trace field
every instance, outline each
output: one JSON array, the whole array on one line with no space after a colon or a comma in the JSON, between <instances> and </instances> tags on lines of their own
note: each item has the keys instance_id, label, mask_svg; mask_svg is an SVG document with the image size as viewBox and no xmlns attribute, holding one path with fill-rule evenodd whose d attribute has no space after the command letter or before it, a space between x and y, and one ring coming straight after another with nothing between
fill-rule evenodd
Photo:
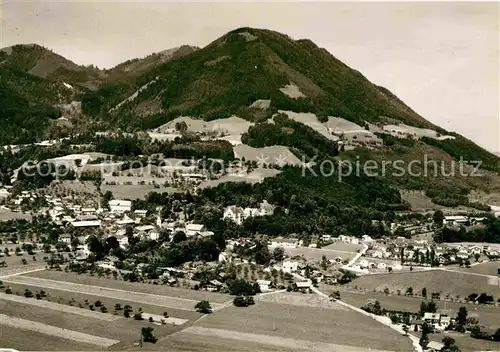
<instances>
[{"instance_id":1,"label":"field","mask_svg":"<svg viewBox=\"0 0 500 352\"><path fill-rule=\"evenodd\" d=\"M374 299L378 300L383 308L393 310L413 312L418 312L423 299L414 297L391 295L386 295L382 293L374 292L360 292L343 290L340 286L340 294L342 300L357 307L361 307L370 299ZM450 302L435 300L438 307L438 312L455 317L458 310L461 306L465 306L470 316L478 316L481 325L491 328L496 328L500 327L498 320L498 316L500 313L500 307L479 305L466 303ZM323 285L319 285L322 291L329 294L334 290L331 286Z\"/></svg>"},{"instance_id":2,"label":"field","mask_svg":"<svg viewBox=\"0 0 500 352\"><path fill-rule=\"evenodd\" d=\"M223 303L232 298L228 295L204 291L197 291L161 285L146 284L129 282L86 275L79 275L75 273L66 273L61 271L45 270L28 274L29 277L48 279L71 283L105 287L112 289L124 290L149 294L163 295L176 298L180 298L194 300L198 301L203 300L208 300L212 303Z\"/></svg>"},{"instance_id":3,"label":"field","mask_svg":"<svg viewBox=\"0 0 500 352\"><path fill-rule=\"evenodd\" d=\"M25 254L21 256L13 255L0 257L0 262L6 261L7 267L0 267L0 277L30 270L40 269L45 267L45 263L42 258L48 254L38 252L34 256L37 260L33 262L33 257L32 255ZM26 259L27 264L22 264L22 259ZM9 245L9 249L11 252L13 251ZM2 250L3 250L5 246L1 246Z\"/></svg>"},{"instance_id":4,"label":"field","mask_svg":"<svg viewBox=\"0 0 500 352\"><path fill-rule=\"evenodd\" d=\"M355 253L363 248L363 246L358 244L347 243L341 242L336 242L324 247L321 248L324 249L340 251L353 252Z\"/></svg>"},{"instance_id":5,"label":"field","mask_svg":"<svg viewBox=\"0 0 500 352\"><path fill-rule=\"evenodd\" d=\"M139 321L121 316L115 316L110 313L95 313L117 318L111 323L105 320L57 310L4 300L0 300L0 308L2 315L0 321L2 332L0 339L3 348L7 346L13 348L27 350L102 350L108 348L119 350L138 341L140 334L141 327L148 326L154 327L156 336L161 337L180 330L181 326L163 325L154 325L146 320ZM39 342L37 345L25 346L19 336L24 336L24 338ZM51 346L51 341L55 338L55 342L63 338L66 344ZM10 335L3 334L5 327L12 330ZM87 308L75 308L84 311L91 311Z\"/></svg>"},{"instance_id":6,"label":"field","mask_svg":"<svg viewBox=\"0 0 500 352\"><path fill-rule=\"evenodd\" d=\"M370 292L374 290L381 292L387 287L392 293L400 290L404 293L408 287L412 287L415 293L419 293L425 287L428 293L437 292L441 292L441 297L445 297L448 293L451 297L456 297L458 294L462 299L472 293L480 293L485 292L496 297L500 297L500 287L497 282L499 280L491 280L487 277L464 274L442 270L434 270L419 272L383 274L377 275L364 275L352 281L348 287L353 288L356 286Z\"/></svg>"},{"instance_id":7,"label":"field","mask_svg":"<svg viewBox=\"0 0 500 352\"><path fill-rule=\"evenodd\" d=\"M283 166L279 164L301 165L302 161L292 153L290 151L288 147L276 145L277 146L271 146L260 148L254 148L247 145L242 144L234 147L234 153L235 157L241 159L245 158L245 160L250 161L256 161L261 167L263 163L264 164L274 164Z\"/></svg>"},{"instance_id":8,"label":"field","mask_svg":"<svg viewBox=\"0 0 500 352\"><path fill-rule=\"evenodd\" d=\"M141 304L147 304L154 301L156 305L167 308L172 308L184 310L193 311L194 307L198 300L166 296L156 294L152 294L115 289L101 286L96 286L59 281L32 277L24 276L18 276L16 277L10 277L4 280L7 284L30 285L42 288L45 290L53 290L65 291L73 293L78 293L122 300L127 300ZM212 303L212 307L215 309L221 304Z\"/></svg>"},{"instance_id":9,"label":"field","mask_svg":"<svg viewBox=\"0 0 500 352\"><path fill-rule=\"evenodd\" d=\"M283 292L281 293L276 293L265 295L258 296L257 299L261 302L277 303L307 307L313 307L327 309L342 310L346 310L346 308L336 303L331 301L327 298L314 294L307 294L288 292Z\"/></svg>"},{"instance_id":10,"label":"field","mask_svg":"<svg viewBox=\"0 0 500 352\"><path fill-rule=\"evenodd\" d=\"M151 192L162 193L168 192L169 193L175 192L175 188L167 187L155 188L154 185L109 185L103 184L101 187L102 192L104 193L108 191L111 191L115 199L145 199L146 195Z\"/></svg>"},{"instance_id":11,"label":"field","mask_svg":"<svg viewBox=\"0 0 500 352\"><path fill-rule=\"evenodd\" d=\"M189 330L198 334L216 333L219 337L258 341L264 343L287 348L297 347L301 348L314 347L318 351L361 351L365 350L411 351L411 345L408 339L386 327L376 323L370 318L349 310L339 309L335 310L265 302L258 301L256 305L245 308L229 307L201 320L196 325L196 329ZM363 338L359 339L361 331Z\"/></svg>"},{"instance_id":12,"label":"field","mask_svg":"<svg viewBox=\"0 0 500 352\"><path fill-rule=\"evenodd\" d=\"M498 352L500 349L500 343L498 342L482 340L472 338L468 336L457 333L450 332L452 333L440 334L433 334L429 335L430 341L441 342L445 336L449 336L455 339L457 345L462 352L468 352L489 351Z\"/></svg>"},{"instance_id":13,"label":"field","mask_svg":"<svg viewBox=\"0 0 500 352\"><path fill-rule=\"evenodd\" d=\"M210 297L211 293L185 290L155 285L142 285L112 280L80 276L52 271L41 271L27 274L57 277L62 280L85 281L108 286L101 287L20 275L2 278L4 285L12 290L12 295L0 293L0 323L2 331L0 338L0 346L26 350L103 350L107 349L116 350L128 349L139 340L141 326L152 326L156 337L161 338L181 330L185 323L197 320L201 315L194 311L194 306L199 300ZM124 317L122 310L114 311L115 304L131 305L133 312L142 309L144 320L140 321ZM26 288L35 293L43 289L48 297L39 300L22 296ZM89 309L98 300L108 309L107 313L100 312L100 308ZM157 322L166 310L169 315L164 326ZM35 341L37 345L27 345L21 337ZM221 301L225 301L226 296L213 294ZM149 315L155 317L155 323L148 322ZM141 293L139 287L144 291L155 292L157 294ZM219 304L211 300L212 307L216 308ZM114 284L122 289L107 288ZM197 300L180 298L187 295ZM3 331L8 331L10 335L4 335Z\"/></svg>"},{"instance_id":14,"label":"field","mask_svg":"<svg viewBox=\"0 0 500 352\"><path fill-rule=\"evenodd\" d=\"M323 255L328 259L334 259L339 256L345 260L349 260L353 258L357 254L356 252L325 249L312 248L304 247L300 247L298 248L284 248L286 254L292 257L295 256L299 256L303 255L306 259L315 260L321 260Z\"/></svg>"},{"instance_id":15,"label":"field","mask_svg":"<svg viewBox=\"0 0 500 352\"><path fill-rule=\"evenodd\" d=\"M478 274L487 275L497 276L498 274L498 269L500 269L500 261L489 261L491 262L486 262L471 266L470 268L456 268L456 270L461 271L468 273L474 273Z\"/></svg>"}]
</instances>

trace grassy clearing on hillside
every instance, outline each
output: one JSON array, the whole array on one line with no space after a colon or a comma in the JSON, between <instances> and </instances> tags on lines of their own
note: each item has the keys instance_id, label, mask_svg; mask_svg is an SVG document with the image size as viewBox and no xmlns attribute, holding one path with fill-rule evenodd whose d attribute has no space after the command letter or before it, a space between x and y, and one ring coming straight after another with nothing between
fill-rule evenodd
<instances>
[{"instance_id":1,"label":"grassy clearing on hillside","mask_svg":"<svg viewBox=\"0 0 500 352\"><path fill-rule=\"evenodd\" d=\"M79 275L75 273L68 273L50 270L42 271L28 274L27 276L55 280L80 284L112 288L122 290L175 297L196 300L208 300L215 303L222 303L232 298L228 295L219 293L204 291L198 291L161 285L146 284L142 283L137 283L97 277L83 274Z\"/></svg>"},{"instance_id":2,"label":"grassy clearing on hillside","mask_svg":"<svg viewBox=\"0 0 500 352\"><path fill-rule=\"evenodd\" d=\"M376 323L370 318L349 310L335 310L295 306L284 304L257 302L256 305L245 308L230 307L199 321L197 325L207 328L225 329L242 332L326 343L394 351L411 351L411 345L409 340L381 324Z\"/></svg>"},{"instance_id":3,"label":"grassy clearing on hillside","mask_svg":"<svg viewBox=\"0 0 500 352\"><path fill-rule=\"evenodd\" d=\"M356 286L369 291L375 290L381 292L387 287L393 293L400 289L403 294L408 287L412 287L415 293L420 293L425 286L429 295L432 292L440 292L442 298L448 294L452 297L459 295L461 299L472 293L480 293L485 292L496 297L500 296L500 286L490 284L488 278L475 275L471 275L463 274L441 270L431 270L433 271L402 273L397 273L377 275L368 275L362 276L352 281L348 286L352 288Z\"/></svg>"}]
</instances>

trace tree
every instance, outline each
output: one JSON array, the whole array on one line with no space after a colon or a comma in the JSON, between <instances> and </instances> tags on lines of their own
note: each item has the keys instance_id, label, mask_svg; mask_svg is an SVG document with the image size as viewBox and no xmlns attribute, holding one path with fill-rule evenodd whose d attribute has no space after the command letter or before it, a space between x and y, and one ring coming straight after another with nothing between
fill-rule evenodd
<instances>
[{"instance_id":1,"label":"tree","mask_svg":"<svg viewBox=\"0 0 500 352\"><path fill-rule=\"evenodd\" d=\"M478 262L480 257L480 254L476 253L475 252L474 257L476 262Z\"/></svg>"},{"instance_id":2,"label":"tree","mask_svg":"<svg viewBox=\"0 0 500 352\"><path fill-rule=\"evenodd\" d=\"M237 307L247 307L248 305L247 300L242 296L238 296L233 299L233 305Z\"/></svg>"},{"instance_id":3,"label":"tree","mask_svg":"<svg viewBox=\"0 0 500 352\"><path fill-rule=\"evenodd\" d=\"M276 247L273 251L273 259L276 261L282 261L284 256L284 249L281 247Z\"/></svg>"},{"instance_id":4,"label":"tree","mask_svg":"<svg viewBox=\"0 0 500 352\"><path fill-rule=\"evenodd\" d=\"M422 297L427 298L427 289L424 287L422 290L421 295L422 293Z\"/></svg>"},{"instance_id":5,"label":"tree","mask_svg":"<svg viewBox=\"0 0 500 352\"><path fill-rule=\"evenodd\" d=\"M500 328L498 328L492 336L493 340L495 341L500 342Z\"/></svg>"},{"instance_id":6,"label":"tree","mask_svg":"<svg viewBox=\"0 0 500 352\"><path fill-rule=\"evenodd\" d=\"M406 295L409 296L413 296L413 289L412 287L408 287L406 291Z\"/></svg>"},{"instance_id":7,"label":"tree","mask_svg":"<svg viewBox=\"0 0 500 352\"><path fill-rule=\"evenodd\" d=\"M28 289L25 289L24 294L25 297L28 298L29 298L33 297L33 293Z\"/></svg>"},{"instance_id":8,"label":"tree","mask_svg":"<svg viewBox=\"0 0 500 352\"><path fill-rule=\"evenodd\" d=\"M151 327L144 327L141 330L142 341L147 342L156 343L157 339L154 335L153 333L154 329Z\"/></svg>"},{"instance_id":9,"label":"tree","mask_svg":"<svg viewBox=\"0 0 500 352\"><path fill-rule=\"evenodd\" d=\"M118 303L116 303L114 307L115 310L118 311L122 309L120 304Z\"/></svg>"},{"instance_id":10,"label":"tree","mask_svg":"<svg viewBox=\"0 0 500 352\"><path fill-rule=\"evenodd\" d=\"M429 341L428 334L423 332L422 333L422 334L419 341L419 344L422 348L424 350L426 349L429 343Z\"/></svg>"},{"instance_id":11,"label":"tree","mask_svg":"<svg viewBox=\"0 0 500 352\"><path fill-rule=\"evenodd\" d=\"M166 318L170 317L169 316L167 311L164 311L163 313L163 317Z\"/></svg>"},{"instance_id":12,"label":"tree","mask_svg":"<svg viewBox=\"0 0 500 352\"><path fill-rule=\"evenodd\" d=\"M456 323L459 325L465 325L467 321L467 317L468 313L466 307L463 306L459 308L456 319Z\"/></svg>"},{"instance_id":13,"label":"tree","mask_svg":"<svg viewBox=\"0 0 500 352\"><path fill-rule=\"evenodd\" d=\"M143 320L142 313L141 311L136 311L138 312L134 313L134 320Z\"/></svg>"},{"instance_id":14,"label":"tree","mask_svg":"<svg viewBox=\"0 0 500 352\"><path fill-rule=\"evenodd\" d=\"M433 215L433 219L435 226L439 228L443 226L443 222L445 218L443 212L440 210L436 210Z\"/></svg>"},{"instance_id":15,"label":"tree","mask_svg":"<svg viewBox=\"0 0 500 352\"><path fill-rule=\"evenodd\" d=\"M208 314L212 313L212 309L210 304L209 301L203 300L196 304L194 308L199 312L204 314Z\"/></svg>"},{"instance_id":16,"label":"tree","mask_svg":"<svg viewBox=\"0 0 500 352\"><path fill-rule=\"evenodd\" d=\"M177 231L174 235L172 241L174 243L180 243L187 240L187 238L186 234L182 231Z\"/></svg>"},{"instance_id":17,"label":"tree","mask_svg":"<svg viewBox=\"0 0 500 352\"><path fill-rule=\"evenodd\" d=\"M404 324L402 328L405 333L405 336L409 335L408 334L409 329L408 325Z\"/></svg>"},{"instance_id":18,"label":"tree","mask_svg":"<svg viewBox=\"0 0 500 352\"><path fill-rule=\"evenodd\" d=\"M448 336L447 336L443 338L442 342L444 346L443 347L441 350L441 352L460 352L460 349L457 347L454 339Z\"/></svg>"}]
</instances>

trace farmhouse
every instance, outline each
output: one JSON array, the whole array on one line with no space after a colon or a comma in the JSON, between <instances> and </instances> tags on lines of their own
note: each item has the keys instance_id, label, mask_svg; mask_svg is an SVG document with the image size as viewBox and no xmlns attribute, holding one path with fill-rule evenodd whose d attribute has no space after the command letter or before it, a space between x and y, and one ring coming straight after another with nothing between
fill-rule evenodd
<instances>
[{"instance_id":1,"label":"farmhouse","mask_svg":"<svg viewBox=\"0 0 500 352\"><path fill-rule=\"evenodd\" d=\"M271 291L271 288L270 290L269 286L271 283L271 281L265 280L257 280L257 284L258 284L260 289L262 292Z\"/></svg>"},{"instance_id":2,"label":"farmhouse","mask_svg":"<svg viewBox=\"0 0 500 352\"><path fill-rule=\"evenodd\" d=\"M274 247L294 248L295 248L299 247L301 242L298 240L294 238L276 238L271 241L271 246Z\"/></svg>"},{"instance_id":3,"label":"farmhouse","mask_svg":"<svg viewBox=\"0 0 500 352\"><path fill-rule=\"evenodd\" d=\"M299 291L306 292L310 289L311 285L311 282L309 281L304 281L302 282L296 282L296 286Z\"/></svg>"},{"instance_id":4,"label":"farmhouse","mask_svg":"<svg viewBox=\"0 0 500 352\"><path fill-rule=\"evenodd\" d=\"M468 220L466 216L445 216L444 221L446 225L458 225L466 223Z\"/></svg>"},{"instance_id":5,"label":"farmhouse","mask_svg":"<svg viewBox=\"0 0 500 352\"><path fill-rule=\"evenodd\" d=\"M300 264L296 261L286 260L283 262L282 268L283 272L288 273L294 272L298 270L298 264Z\"/></svg>"},{"instance_id":6,"label":"farmhouse","mask_svg":"<svg viewBox=\"0 0 500 352\"><path fill-rule=\"evenodd\" d=\"M243 208L236 206L230 206L225 209L223 215L223 219L229 219L236 223L236 224L241 225L244 220L250 217L272 215L274 211L274 207L265 200L261 203L259 208L254 208L246 207L248 208Z\"/></svg>"},{"instance_id":7,"label":"farmhouse","mask_svg":"<svg viewBox=\"0 0 500 352\"><path fill-rule=\"evenodd\" d=\"M71 222L71 225L76 228L80 228L97 227L101 226L101 221L99 220L92 220L88 221L75 221Z\"/></svg>"},{"instance_id":8,"label":"farmhouse","mask_svg":"<svg viewBox=\"0 0 500 352\"><path fill-rule=\"evenodd\" d=\"M125 200L109 200L109 205L111 213L124 213L130 211L131 211L131 207L132 205L131 201Z\"/></svg>"}]
</instances>

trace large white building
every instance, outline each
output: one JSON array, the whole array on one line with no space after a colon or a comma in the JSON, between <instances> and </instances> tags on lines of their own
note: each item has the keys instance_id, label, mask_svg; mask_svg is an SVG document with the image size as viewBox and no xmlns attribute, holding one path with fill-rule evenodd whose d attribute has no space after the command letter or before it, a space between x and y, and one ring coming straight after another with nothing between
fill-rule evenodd
<instances>
[{"instance_id":1,"label":"large white building","mask_svg":"<svg viewBox=\"0 0 500 352\"><path fill-rule=\"evenodd\" d=\"M241 225L245 219L251 217L271 215L274 213L274 207L265 200L261 203L259 208L249 208L251 207L244 208L236 206L230 206L225 209L223 215L223 219L229 219L236 223L236 224Z\"/></svg>"},{"instance_id":2,"label":"large white building","mask_svg":"<svg viewBox=\"0 0 500 352\"><path fill-rule=\"evenodd\" d=\"M110 211L113 213L123 213L131 211L132 206L132 202L127 200L110 200L109 203Z\"/></svg>"}]
</instances>

